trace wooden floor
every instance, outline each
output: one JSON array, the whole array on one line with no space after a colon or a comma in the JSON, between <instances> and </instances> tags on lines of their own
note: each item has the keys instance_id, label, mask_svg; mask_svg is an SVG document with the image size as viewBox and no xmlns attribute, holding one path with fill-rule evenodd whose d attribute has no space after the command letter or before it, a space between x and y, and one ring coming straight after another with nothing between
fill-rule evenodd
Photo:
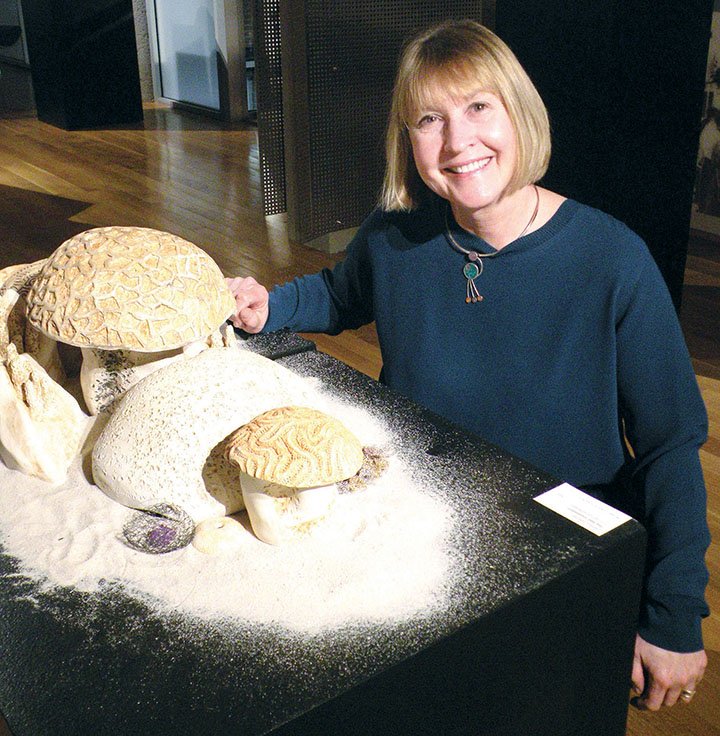
<instances>
[{"instance_id":1,"label":"wooden floor","mask_svg":"<svg viewBox=\"0 0 720 736\"><path fill-rule=\"evenodd\" d=\"M263 218L256 132L251 126L222 124L158 106L147 107L144 125L104 130L67 132L39 122L34 117L0 118L0 266L35 260L51 253L67 237L90 227L106 225L131 225L152 227L177 233L208 251L227 275L252 275L268 285L332 264L338 259L288 241L283 215ZM710 666L692 706L679 706L654 714L630 710L627 733L632 736L720 736L720 486L720 242L698 235L691 240L683 299L682 323L711 419L711 436L701 455L709 491L709 515L714 541L708 557L711 575L708 597L713 613L704 626ZM379 374L380 358L372 327L334 337L312 336L320 348L374 378ZM0 736L5 734L0 716Z\"/></svg>"}]
</instances>

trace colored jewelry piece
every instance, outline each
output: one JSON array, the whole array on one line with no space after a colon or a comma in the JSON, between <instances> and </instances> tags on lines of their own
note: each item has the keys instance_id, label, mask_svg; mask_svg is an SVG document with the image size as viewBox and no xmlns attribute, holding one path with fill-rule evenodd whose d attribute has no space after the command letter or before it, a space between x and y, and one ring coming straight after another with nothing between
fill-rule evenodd
<instances>
[{"instance_id":1,"label":"colored jewelry piece","mask_svg":"<svg viewBox=\"0 0 720 736\"><path fill-rule=\"evenodd\" d=\"M483 299L482 295L480 295L474 281L482 272L483 268L482 260L477 259L477 262L469 262L464 265L463 270L463 274L467 280L466 295L465 303L474 303Z\"/></svg>"}]
</instances>

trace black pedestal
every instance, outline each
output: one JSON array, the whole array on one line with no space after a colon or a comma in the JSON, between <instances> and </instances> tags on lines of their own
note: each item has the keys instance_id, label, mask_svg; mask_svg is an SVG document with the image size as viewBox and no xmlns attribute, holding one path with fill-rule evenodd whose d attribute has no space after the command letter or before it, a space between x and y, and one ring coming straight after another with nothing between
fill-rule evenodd
<instances>
[{"instance_id":1,"label":"black pedestal","mask_svg":"<svg viewBox=\"0 0 720 736\"><path fill-rule=\"evenodd\" d=\"M143 116L138 65L131 0L21 0L38 119L65 129L89 128L142 121Z\"/></svg>"},{"instance_id":2,"label":"black pedestal","mask_svg":"<svg viewBox=\"0 0 720 736\"><path fill-rule=\"evenodd\" d=\"M115 586L93 595L66 589L43 595L40 606L34 584L0 548L0 706L15 736L78 734L138 736L217 735L338 736L624 736L637 609L644 556L645 532L632 520L598 537L532 500L557 482L513 457L469 435L320 352L302 349L278 361L297 373L320 380L327 391L382 417L405 464L443 490L443 498L462 522L453 526L453 545L463 570L447 606L430 617L344 628L306 639L281 630L232 620L220 628L159 615Z\"/></svg>"}]
</instances>

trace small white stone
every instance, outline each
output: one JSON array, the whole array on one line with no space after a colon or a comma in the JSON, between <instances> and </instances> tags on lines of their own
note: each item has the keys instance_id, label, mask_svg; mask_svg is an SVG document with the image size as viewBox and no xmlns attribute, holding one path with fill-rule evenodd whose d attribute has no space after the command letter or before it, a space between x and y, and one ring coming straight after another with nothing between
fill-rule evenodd
<instances>
[{"instance_id":1,"label":"small white stone","mask_svg":"<svg viewBox=\"0 0 720 736\"><path fill-rule=\"evenodd\" d=\"M243 545L243 539L250 534L241 523L229 517L208 518L196 526L192 544L196 549L204 554L212 555L223 554L237 550Z\"/></svg>"}]
</instances>

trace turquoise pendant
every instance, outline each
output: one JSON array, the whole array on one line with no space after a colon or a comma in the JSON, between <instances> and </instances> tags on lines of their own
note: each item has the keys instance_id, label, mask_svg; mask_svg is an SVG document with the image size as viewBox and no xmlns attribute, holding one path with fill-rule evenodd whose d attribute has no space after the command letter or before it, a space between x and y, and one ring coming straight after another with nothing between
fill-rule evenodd
<instances>
[{"instance_id":1,"label":"turquoise pendant","mask_svg":"<svg viewBox=\"0 0 720 736\"><path fill-rule=\"evenodd\" d=\"M472 260L465 264L462 271L467 281L466 288L466 303L476 303L484 299L479 293L474 281L483 271L483 263L473 251L467 256Z\"/></svg>"}]
</instances>

